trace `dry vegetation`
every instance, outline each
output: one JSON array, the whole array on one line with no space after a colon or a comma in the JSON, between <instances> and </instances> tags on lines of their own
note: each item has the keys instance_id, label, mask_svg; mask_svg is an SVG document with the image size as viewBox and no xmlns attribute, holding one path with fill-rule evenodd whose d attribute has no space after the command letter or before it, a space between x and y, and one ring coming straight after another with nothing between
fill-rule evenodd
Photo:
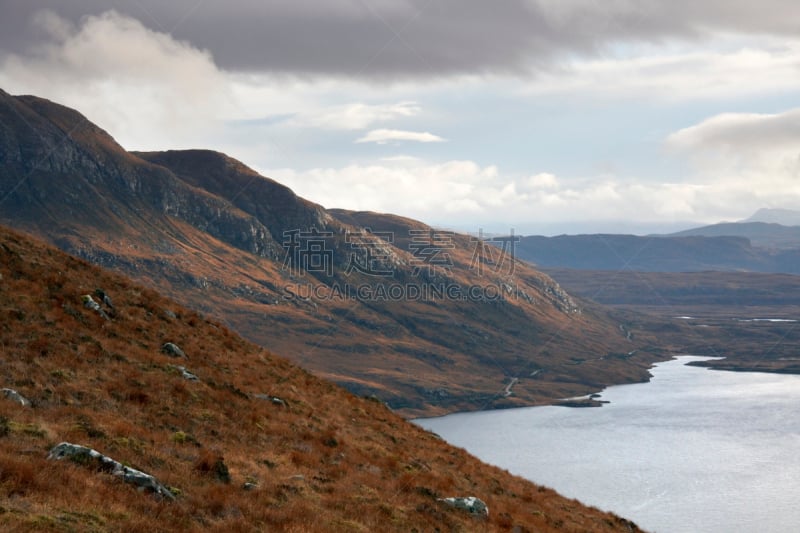
<instances>
[{"instance_id":1,"label":"dry vegetation","mask_svg":"<svg viewBox=\"0 0 800 533\"><path fill-rule=\"evenodd\" d=\"M574 294L595 300L608 307L619 321L634 331L641 345L655 347L667 353L682 353L725 358L694 364L724 370L800 373L800 329L797 321L800 317L800 276L789 274L772 274L752 272L689 272L677 273L586 271L555 269L547 271ZM753 318L774 318L786 321L772 322Z\"/></svg>"},{"instance_id":2,"label":"dry vegetation","mask_svg":"<svg viewBox=\"0 0 800 533\"><path fill-rule=\"evenodd\" d=\"M14 388L34 403L30 408L0 397L0 528L5 531L151 531L180 530L263 531L585 531L638 530L631 522L584 506L481 462L392 413L381 402L357 397L244 340L222 326L133 283L15 233L0 228L0 386ZM88 446L153 475L178 494L176 502L160 501L108 475L69 461L47 461L47 451L61 440ZM490 518L478 518L441 504L437 497L477 495L489 504ZM113 299L115 311L110 321L82 305L81 295L93 292L102 287ZM188 354L186 359L172 358L159 350L165 342L175 342ZM184 379L176 366L181 364L200 378L197 382ZM285 405L253 396L263 393L283 399Z\"/></svg>"}]
</instances>

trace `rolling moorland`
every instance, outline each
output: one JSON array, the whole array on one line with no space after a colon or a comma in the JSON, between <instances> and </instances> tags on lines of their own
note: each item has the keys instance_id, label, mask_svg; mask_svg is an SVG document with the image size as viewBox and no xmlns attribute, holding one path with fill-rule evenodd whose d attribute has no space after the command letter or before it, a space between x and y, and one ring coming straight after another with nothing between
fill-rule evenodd
<instances>
[{"instance_id":1,"label":"rolling moorland","mask_svg":"<svg viewBox=\"0 0 800 533\"><path fill-rule=\"evenodd\" d=\"M800 233L800 211L764 208L745 220L693 228L669 235L634 236L630 235L583 235L552 237L523 237L518 250L521 257L534 261L570 293L602 304L613 311L615 319L673 353L688 353L723 358L694 364L728 370L800 373L800 358L796 355L800 344Z\"/></svg>"},{"instance_id":2,"label":"rolling moorland","mask_svg":"<svg viewBox=\"0 0 800 533\"><path fill-rule=\"evenodd\" d=\"M375 395L404 416L427 416L454 411L541 404L594 392L608 385L648 380L650 363L668 356L652 338L634 334L599 305L573 298L548 276L473 237L438 230L399 216L328 209L296 196L291 190L220 153L205 150L135 153L124 150L108 134L74 110L34 96L13 96L0 92L0 223L39 237L69 253L124 274L218 320L245 337L358 394ZM429 290L432 298L411 298L409 290ZM400 288L399 297L386 297L390 287ZM316 268L308 268L314 250L318 250Z\"/></svg>"},{"instance_id":3,"label":"rolling moorland","mask_svg":"<svg viewBox=\"0 0 800 533\"><path fill-rule=\"evenodd\" d=\"M0 528L6 531L471 531L639 531L631 522L572 501L476 459L391 412L382 402L354 395L237 336L225 326L114 273L108 272L20 233L0 228L0 397ZM83 454L62 460L48 459L48 453L61 441L89 447L118 461L114 476L109 465ZM455 496L477 496L488 505L489 515L457 509L439 500ZM134 468L156 478L140 488L122 481ZM160 492L146 490L156 482Z\"/></svg>"},{"instance_id":4,"label":"rolling moorland","mask_svg":"<svg viewBox=\"0 0 800 533\"><path fill-rule=\"evenodd\" d=\"M568 269L547 269L548 273L574 294L597 301L611 309L616 319L640 334L657 340L663 348L675 353L686 353L725 358L720 360L692 363L699 366L738 371L759 371L800 373L800 276L788 274L771 274L752 272L664 272L596 271Z\"/></svg>"}]
</instances>

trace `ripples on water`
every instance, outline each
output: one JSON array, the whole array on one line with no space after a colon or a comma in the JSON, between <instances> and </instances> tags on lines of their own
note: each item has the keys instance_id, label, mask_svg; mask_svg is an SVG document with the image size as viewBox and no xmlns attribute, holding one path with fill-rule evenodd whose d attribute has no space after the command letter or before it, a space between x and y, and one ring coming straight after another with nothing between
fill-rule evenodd
<instances>
[{"instance_id":1,"label":"ripples on water","mask_svg":"<svg viewBox=\"0 0 800 533\"><path fill-rule=\"evenodd\" d=\"M688 362L707 358L686 356L655 366L651 383L610 387L599 398L611 402L600 408L537 407L450 415L433 419L419 419L417 423L490 463L495 464L586 503L630 518L647 530L662 532L800 532L800 376L775 374L726 372L684 365Z\"/></svg>"}]
</instances>

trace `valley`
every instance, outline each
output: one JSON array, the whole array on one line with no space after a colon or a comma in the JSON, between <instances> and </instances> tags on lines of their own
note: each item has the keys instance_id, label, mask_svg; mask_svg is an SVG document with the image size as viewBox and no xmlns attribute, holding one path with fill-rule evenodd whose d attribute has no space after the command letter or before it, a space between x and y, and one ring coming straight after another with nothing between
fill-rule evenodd
<instances>
[{"instance_id":1,"label":"valley","mask_svg":"<svg viewBox=\"0 0 800 533\"><path fill-rule=\"evenodd\" d=\"M547 269L548 273L574 294L597 301L613 309L616 319L638 333L672 352L725 358L695 364L727 370L800 373L800 360L797 355L800 344L800 276L785 274L714 272L657 273L621 271L593 271L562 269Z\"/></svg>"},{"instance_id":2,"label":"valley","mask_svg":"<svg viewBox=\"0 0 800 533\"><path fill-rule=\"evenodd\" d=\"M477 239L395 215L328 209L303 199L285 187L221 153L205 150L134 153L125 151L108 134L74 110L40 98L0 93L0 163L1 223L30 233L93 263L127 275L221 321L244 336L361 395L374 395L408 417L457 411L549 403L560 398L588 394L610 384L646 381L650 364L668 354L632 343L602 307L574 299L547 275ZM510 396L505 393L509 379L519 378ZM408 291L426 292L432 297L412 298ZM353 289L336 295L336 286ZM402 294L389 296L399 285Z\"/></svg>"},{"instance_id":3,"label":"valley","mask_svg":"<svg viewBox=\"0 0 800 533\"><path fill-rule=\"evenodd\" d=\"M800 493L796 398L800 397L800 66L799 6L785 0L755 2L362 1L10 0L0 6L0 532L38 532L535 533L791 531L800 518L793 496Z\"/></svg>"}]
</instances>

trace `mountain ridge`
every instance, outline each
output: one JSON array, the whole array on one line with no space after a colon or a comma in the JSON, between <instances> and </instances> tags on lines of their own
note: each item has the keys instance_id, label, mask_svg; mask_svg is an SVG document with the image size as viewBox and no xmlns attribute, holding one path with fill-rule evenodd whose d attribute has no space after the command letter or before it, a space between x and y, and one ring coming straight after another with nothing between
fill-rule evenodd
<instances>
[{"instance_id":1,"label":"mountain ridge","mask_svg":"<svg viewBox=\"0 0 800 533\"><path fill-rule=\"evenodd\" d=\"M739 237L747 239L754 247L780 251L800 248L800 226L788 226L774 222L756 221L744 221L731 223L721 223L695 228L662 236L667 238L697 236L702 237Z\"/></svg>"},{"instance_id":2,"label":"mountain ridge","mask_svg":"<svg viewBox=\"0 0 800 533\"><path fill-rule=\"evenodd\" d=\"M788 227L775 224L753 222L749 223L726 223L693 229L667 235L651 235L645 236L614 234L564 235L554 237L534 236L523 236L517 249L519 257L542 269L565 268L583 270L623 270L649 272L695 272L712 271L777 273L800 274L800 227Z\"/></svg>"},{"instance_id":3,"label":"mountain ridge","mask_svg":"<svg viewBox=\"0 0 800 533\"><path fill-rule=\"evenodd\" d=\"M800 226L800 211L796 210L781 208L762 208L746 219L739 221L740 223L755 222L775 223L786 226Z\"/></svg>"},{"instance_id":4,"label":"mountain ridge","mask_svg":"<svg viewBox=\"0 0 800 533\"><path fill-rule=\"evenodd\" d=\"M71 253L134 277L194 308L217 317L251 339L360 394L375 394L408 416L440 414L457 410L539 404L592 392L611 384L647 380L649 364L663 355L648 341L631 340L599 306L571 298L554 280L507 254L503 256L481 241L397 216L324 209L221 153L206 150L129 153L79 113L36 97L17 98L0 92L0 166L1 222L41 237ZM423 288L434 297L412 299L410 291ZM513 394L505 394L506 385L516 377ZM310 258L323 260L316 268L308 268Z\"/></svg>"}]
</instances>

